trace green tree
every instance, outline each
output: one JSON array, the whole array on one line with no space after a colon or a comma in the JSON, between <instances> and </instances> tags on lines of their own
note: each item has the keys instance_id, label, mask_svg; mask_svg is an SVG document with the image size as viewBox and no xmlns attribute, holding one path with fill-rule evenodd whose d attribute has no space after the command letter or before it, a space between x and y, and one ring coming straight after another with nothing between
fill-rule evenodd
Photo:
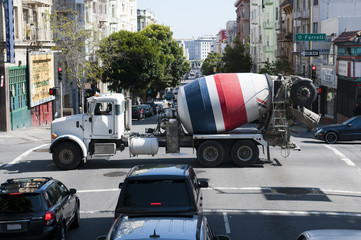
<instances>
[{"instance_id":1,"label":"green tree","mask_svg":"<svg viewBox=\"0 0 361 240\"><path fill-rule=\"evenodd\" d=\"M85 30L83 18L79 13L69 9L64 9L60 11L54 11L48 15L51 28L54 34L54 40L56 44L52 49L59 52L61 59L60 64L63 68L63 71L69 80L74 80L80 92L83 100L84 79L92 78L96 74L93 67L94 63L88 61L90 54L94 54L98 44L97 37L98 35L94 27L90 26ZM84 110L84 104L81 100L81 106Z\"/></svg>"},{"instance_id":2,"label":"green tree","mask_svg":"<svg viewBox=\"0 0 361 240\"><path fill-rule=\"evenodd\" d=\"M224 65L223 70L223 72L233 73L242 72L249 72L251 71L252 63L251 57L246 50L246 48L244 44L243 45L238 36L233 42L233 46L232 48L229 44L225 47L225 51L222 58L222 61Z\"/></svg>"},{"instance_id":3,"label":"green tree","mask_svg":"<svg viewBox=\"0 0 361 240\"><path fill-rule=\"evenodd\" d=\"M294 74L291 66L288 61L288 59L286 56L282 56L274 62L272 61L271 63L267 61L267 62L263 63L266 65L258 71L260 72L258 73L264 74L279 75L277 74L288 75Z\"/></svg>"},{"instance_id":4,"label":"green tree","mask_svg":"<svg viewBox=\"0 0 361 240\"><path fill-rule=\"evenodd\" d=\"M208 54L206 59L204 61L201 69L203 74L206 75L210 75L215 73L214 69L216 72L220 72L223 70L221 69L222 63L222 58L220 54L212 52Z\"/></svg>"},{"instance_id":5,"label":"green tree","mask_svg":"<svg viewBox=\"0 0 361 240\"><path fill-rule=\"evenodd\" d=\"M153 40L157 43L160 48L160 63L163 67L164 71L155 76L152 82L151 87L155 91L152 91L154 97L157 92L167 87L174 87L179 84L180 81L183 77L190 69L190 65L183 55L183 50L176 41L172 39L172 33L170 27L162 25L154 24L149 25L141 31L141 34Z\"/></svg>"},{"instance_id":6,"label":"green tree","mask_svg":"<svg viewBox=\"0 0 361 240\"><path fill-rule=\"evenodd\" d=\"M160 48L154 40L149 38L138 32L134 33L127 31L120 31L111 35L102 41L100 48L98 52L103 64L102 80L107 83L110 90L117 92L121 92L123 89L132 91L133 93L144 94L150 86L152 79L156 78L165 71L160 63Z\"/></svg>"}]
</instances>

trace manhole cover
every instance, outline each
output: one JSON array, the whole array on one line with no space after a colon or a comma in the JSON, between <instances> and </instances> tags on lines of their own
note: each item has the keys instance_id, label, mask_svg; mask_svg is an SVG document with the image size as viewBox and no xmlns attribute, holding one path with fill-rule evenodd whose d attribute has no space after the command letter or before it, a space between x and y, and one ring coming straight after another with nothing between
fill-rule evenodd
<instances>
[{"instance_id":1,"label":"manhole cover","mask_svg":"<svg viewBox=\"0 0 361 240\"><path fill-rule=\"evenodd\" d=\"M109 177L118 177L123 176L127 174L126 172L116 171L118 172L111 172L103 174L104 176Z\"/></svg>"},{"instance_id":2,"label":"manhole cover","mask_svg":"<svg viewBox=\"0 0 361 240\"><path fill-rule=\"evenodd\" d=\"M277 193L289 195L305 195L311 193L312 193L312 191L308 189L304 188L277 188L276 191Z\"/></svg>"},{"instance_id":3,"label":"manhole cover","mask_svg":"<svg viewBox=\"0 0 361 240\"><path fill-rule=\"evenodd\" d=\"M47 148L41 148L43 149L37 149L33 151L35 152L49 152L49 149Z\"/></svg>"}]
</instances>

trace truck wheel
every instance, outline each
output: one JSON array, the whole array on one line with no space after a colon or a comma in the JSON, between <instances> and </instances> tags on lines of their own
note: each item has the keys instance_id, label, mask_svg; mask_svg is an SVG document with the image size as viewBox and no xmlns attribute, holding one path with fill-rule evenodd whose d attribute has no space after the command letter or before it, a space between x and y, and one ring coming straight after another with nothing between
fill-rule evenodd
<instances>
[{"instance_id":1,"label":"truck wheel","mask_svg":"<svg viewBox=\"0 0 361 240\"><path fill-rule=\"evenodd\" d=\"M244 140L240 140L233 144L231 151L231 155L233 163L236 165L240 167L250 166L252 165L258 160L259 156L259 150L256 144L252 141Z\"/></svg>"},{"instance_id":2,"label":"truck wheel","mask_svg":"<svg viewBox=\"0 0 361 240\"><path fill-rule=\"evenodd\" d=\"M222 163L224 156L224 151L223 147L219 142L210 140L211 141L206 141L201 144L200 145L197 149L197 158L198 160L203 166L208 167L214 167L218 166Z\"/></svg>"},{"instance_id":3,"label":"truck wheel","mask_svg":"<svg viewBox=\"0 0 361 240\"><path fill-rule=\"evenodd\" d=\"M299 105L300 106L308 106L314 102L317 96L316 93L316 89L314 85L310 82L306 81L299 81L291 87L291 98L295 104Z\"/></svg>"},{"instance_id":4,"label":"truck wheel","mask_svg":"<svg viewBox=\"0 0 361 240\"><path fill-rule=\"evenodd\" d=\"M60 169L67 170L76 169L80 163L82 159L82 155L80 150L75 144L68 142L63 142L65 143L60 143L55 149L53 153L53 160L56 166L60 168Z\"/></svg>"}]
</instances>

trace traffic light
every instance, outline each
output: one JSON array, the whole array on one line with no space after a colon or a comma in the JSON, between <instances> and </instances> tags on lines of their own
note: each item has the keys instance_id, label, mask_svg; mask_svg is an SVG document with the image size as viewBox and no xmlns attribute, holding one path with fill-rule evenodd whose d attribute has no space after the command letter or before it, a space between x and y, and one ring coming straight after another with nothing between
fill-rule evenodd
<instances>
[{"instance_id":1,"label":"traffic light","mask_svg":"<svg viewBox=\"0 0 361 240\"><path fill-rule=\"evenodd\" d=\"M58 81L62 81L62 68L60 67L58 67Z\"/></svg>"},{"instance_id":2,"label":"traffic light","mask_svg":"<svg viewBox=\"0 0 361 240\"><path fill-rule=\"evenodd\" d=\"M312 74L311 72L311 76L312 80L316 80L316 66L314 65L312 65L311 70Z\"/></svg>"},{"instance_id":3,"label":"traffic light","mask_svg":"<svg viewBox=\"0 0 361 240\"><path fill-rule=\"evenodd\" d=\"M49 95L54 95L55 97L56 93L56 88L50 88L49 91Z\"/></svg>"}]
</instances>

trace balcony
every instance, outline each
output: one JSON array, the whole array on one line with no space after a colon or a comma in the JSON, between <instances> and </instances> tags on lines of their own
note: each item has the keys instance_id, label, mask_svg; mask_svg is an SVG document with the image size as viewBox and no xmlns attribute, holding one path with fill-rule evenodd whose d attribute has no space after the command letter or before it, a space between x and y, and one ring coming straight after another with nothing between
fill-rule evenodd
<instances>
[{"instance_id":1,"label":"balcony","mask_svg":"<svg viewBox=\"0 0 361 240\"><path fill-rule=\"evenodd\" d=\"M264 46L263 48L265 53L269 53L274 51L274 47L272 46Z\"/></svg>"},{"instance_id":2,"label":"balcony","mask_svg":"<svg viewBox=\"0 0 361 240\"><path fill-rule=\"evenodd\" d=\"M263 28L266 29L273 29L275 25L274 22L270 22L268 21L263 23Z\"/></svg>"},{"instance_id":3,"label":"balcony","mask_svg":"<svg viewBox=\"0 0 361 240\"><path fill-rule=\"evenodd\" d=\"M35 5L39 7L48 7L52 5L52 0L24 0L22 1L23 5Z\"/></svg>"},{"instance_id":4,"label":"balcony","mask_svg":"<svg viewBox=\"0 0 361 240\"><path fill-rule=\"evenodd\" d=\"M264 5L273 5L274 0L264 0Z\"/></svg>"}]
</instances>

